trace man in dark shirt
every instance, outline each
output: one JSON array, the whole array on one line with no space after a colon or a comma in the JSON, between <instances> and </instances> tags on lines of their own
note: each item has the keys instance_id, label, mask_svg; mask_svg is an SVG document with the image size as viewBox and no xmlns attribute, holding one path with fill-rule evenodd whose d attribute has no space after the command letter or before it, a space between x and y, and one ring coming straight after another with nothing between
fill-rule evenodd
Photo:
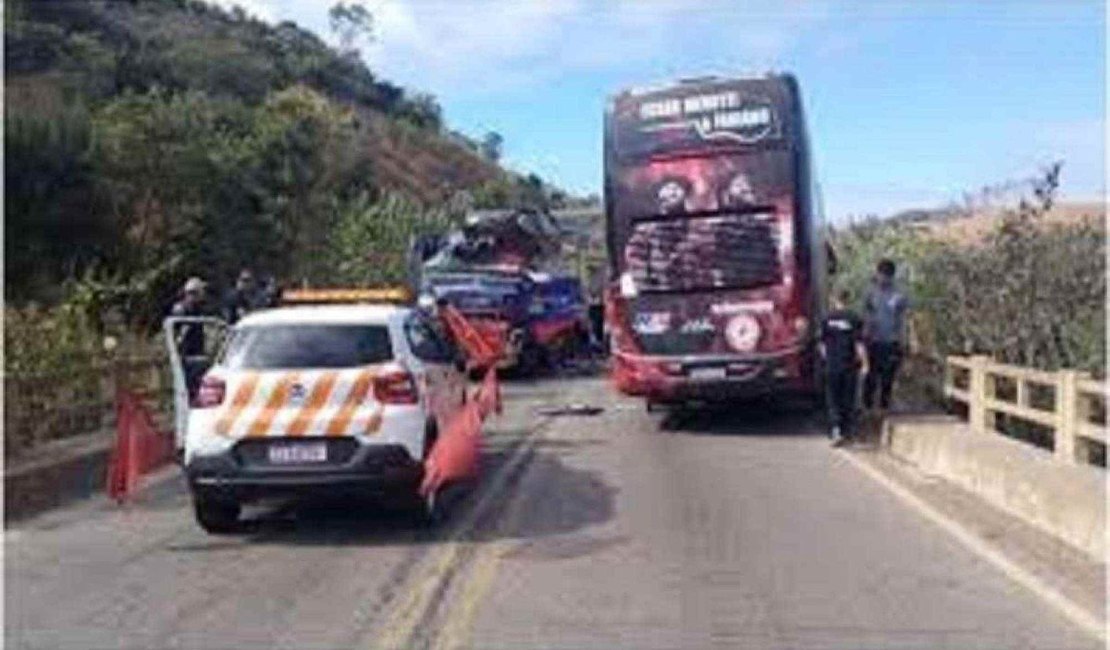
<instances>
[{"instance_id":1,"label":"man in dark shirt","mask_svg":"<svg viewBox=\"0 0 1110 650\"><path fill-rule=\"evenodd\" d=\"M863 324L858 315L847 309L850 297L846 291L842 291L833 297L832 309L821 324L820 353L825 362L830 417L832 424L830 433L834 446L841 446L853 437L859 372L868 373L867 353L862 341Z\"/></svg>"},{"instance_id":2,"label":"man in dark shirt","mask_svg":"<svg viewBox=\"0 0 1110 650\"><path fill-rule=\"evenodd\" d=\"M244 316L251 312L264 306L264 299L257 287L253 273L250 269L243 269L240 273L234 286L226 295L223 306L224 318L229 325L233 325Z\"/></svg>"},{"instance_id":3,"label":"man in dark shirt","mask_svg":"<svg viewBox=\"0 0 1110 650\"><path fill-rule=\"evenodd\" d=\"M195 393L207 364L205 346L205 336L203 323L178 323L174 329L174 339L181 357L188 391L191 398ZM198 277L190 277L184 285L180 299L171 307L170 315L176 317L199 317L207 315L204 308L204 298L206 283Z\"/></svg>"}]
</instances>

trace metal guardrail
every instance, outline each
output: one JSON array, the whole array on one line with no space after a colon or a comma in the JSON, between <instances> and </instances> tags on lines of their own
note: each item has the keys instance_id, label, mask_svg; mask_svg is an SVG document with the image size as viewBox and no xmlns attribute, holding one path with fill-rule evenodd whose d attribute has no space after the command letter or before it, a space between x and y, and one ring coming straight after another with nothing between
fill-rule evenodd
<instances>
[{"instance_id":1,"label":"metal guardrail","mask_svg":"<svg viewBox=\"0 0 1110 650\"><path fill-rule=\"evenodd\" d=\"M1002 414L1052 430L1054 455L1059 461L1069 464L1089 463L1091 443L1106 445L1108 441L1106 417L1108 384L1079 371L1065 370L1050 372L997 363L985 356L947 357L944 385L945 397L967 404L969 424L973 431L981 433L997 433L996 415ZM1033 400L1035 390L1044 395L1051 394L1051 399ZM999 390L1003 383L1014 389L1006 392Z\"/></svg>"}]
</instances>

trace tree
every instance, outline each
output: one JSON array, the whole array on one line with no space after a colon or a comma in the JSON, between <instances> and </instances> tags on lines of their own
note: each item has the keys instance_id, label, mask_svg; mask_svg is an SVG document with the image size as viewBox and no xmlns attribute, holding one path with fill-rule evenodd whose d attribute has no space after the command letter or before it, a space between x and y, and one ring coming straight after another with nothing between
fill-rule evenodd
<instances>
[{"instance_id":1,"label":"tree","mask_svg":"<svg viewBox=\"0 0 1110 650\"><path fill-rule=\"evenodd\" d=\"M426 209L398 195L386 194L373 201L368 194L364 193L336 206L336 217L330 240L331 281L356 285L396 284L408 281L408 248L414 239L423 235L445 233L453 223L452 211L445 209Z\"/></svg>"},{"instance_id":2,"label":"tree","mask_svg":"<svg viewBox=\"0 0 1110 650\"><path fill-rule=\"evenodd\" d=\"M426 93L417 93L403 105L399 112L402 118L419 127L437 131L443 126L442 109L433 95Z\"/></svg>"},{"instance_id":3,"label":"tree","mask_svg":"<svg viewBox=\"0 0 1110 650\"><path fill-rule=\"evenodd\" d=\"M489 160L496 162L500 160L502 153L503 137L497 132L491 131L486 133L480 145L480 153Z\"/></svg>"},{"instance_id":4,"label":"tree","mask_svg":"<svg viewBox=\"0 0 1110 650\"><path fill-rule=\"evenodd\" d=\"M360 40L370 43L374 42L373 16L363 5L355 2L345 2L341 1L332 6L328 12L329 20L329 27L339 40L340 53L346 58L357 59L359 51L355 44Z\"/></svg>"},{"instance_id":5,"label":"tree","mask_svg":"<svg viewBox=\"0 0 1110 650\"><path fill-rule=\"evenodd\" d=\"M549 203L544 184L542 179L534 173L529 173L524 177L518 179L518 203L523 207L538 209L545 209L549 208Z\"/></svg>"}]
</instances>

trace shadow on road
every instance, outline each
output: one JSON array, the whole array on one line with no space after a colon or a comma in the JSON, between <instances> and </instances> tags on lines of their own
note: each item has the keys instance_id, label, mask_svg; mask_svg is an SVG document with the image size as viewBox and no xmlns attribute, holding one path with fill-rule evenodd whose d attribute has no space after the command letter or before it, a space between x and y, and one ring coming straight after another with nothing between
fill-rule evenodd
<instances>
[{"instance_id":1,"label":"shadow on road","mask_svg":"<svg viewBox=\"0 0 1110 650\"><path fill-rule=\"evenodd\" d=\"M478 527L468 538L478 541L493 541L499 539L530 540L537 541L544 538L563 537L589 527L607 522L614 517L616 489L601 478L599 473L570 466L560 457L582 447L605 444L605 440L586 440L574 441L543 441L537 444L535 454L528 469L529 476L521 483L510 489L507 500L520 490L526 490L520 497L522 501L491 525Z\"/></svg>"},{"instance_id":2,"label":"shadow on road","mask_svg":"<svg viewBox=\"0 0 1110 650\"><path fill-rule=\"evenodd\" d=\"M730 435L771 437L775 436L802 437L823 435L824 411L802 401L782 399L761 399L725 404L705 405L694 408L671 409L662 414L659 424L662 431L700 435Z\"/></svg>"},{"instance_id":3,"label":"shadow on road","mask_svg":"<svg viewBox=\"0 0 1110 650\"><path fill-rule=\"evenodd\" d=\"M229 537L210 537L199 543L174 545L170 550L177 552L211 552L247 544L331 546L362 546L415 545L445 542L465 514L474 507L484 481L488 481L513 453L513 447L503 446L483 454L483 474L476 485L462 487L451 495L446 518L436 523L425 523L409 504L377 502L353 498L311 502L288 502L248 509L237 533ZM492 509L481 517L473 530L464 532L464 541L489 542L507 538L516 539L560 535L608 520L614 513L614 490L593 473L570 468L558 456L584 444L600 444L605 441L586 441L571 443L539 443L526 471L539 473L544 492L528 495L527 514L506 525L501 523L506 504L521 488L521 478L511 482L502 494L493 495Z\"/></svg>"}]
</instances>

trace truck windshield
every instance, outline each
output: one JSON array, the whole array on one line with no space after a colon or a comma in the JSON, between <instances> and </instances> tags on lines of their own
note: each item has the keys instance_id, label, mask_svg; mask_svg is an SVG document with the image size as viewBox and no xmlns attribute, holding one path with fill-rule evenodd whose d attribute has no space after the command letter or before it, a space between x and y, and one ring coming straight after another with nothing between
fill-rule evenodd
<instances>
[{"instance_id":1,"label":"truck windshield","mask_svg":"<svg viewBox=\"0 0 1110 650\"><path fill-rule=\"evenodd\" d=\"M389 361L394 358L388 330L384 325L283 324L277 325L243 327L234 332L225 349L220 364L234 370L254 370L312 368L334 368L353 367Z\"/></svg>"},{"instance_id":2,"label":"truck windshield","mask_svg":"<svg viewBox=\"0 0 1110 650\"><path fill-rule=\"evenodd\" d=\"M684 217L635 223L625 251L627 268L639 290L647 292L673 292L767 286L781 281L778 234L771 213L758 214L721 214L699 217Z\"/></svg>"}]
</instances>

